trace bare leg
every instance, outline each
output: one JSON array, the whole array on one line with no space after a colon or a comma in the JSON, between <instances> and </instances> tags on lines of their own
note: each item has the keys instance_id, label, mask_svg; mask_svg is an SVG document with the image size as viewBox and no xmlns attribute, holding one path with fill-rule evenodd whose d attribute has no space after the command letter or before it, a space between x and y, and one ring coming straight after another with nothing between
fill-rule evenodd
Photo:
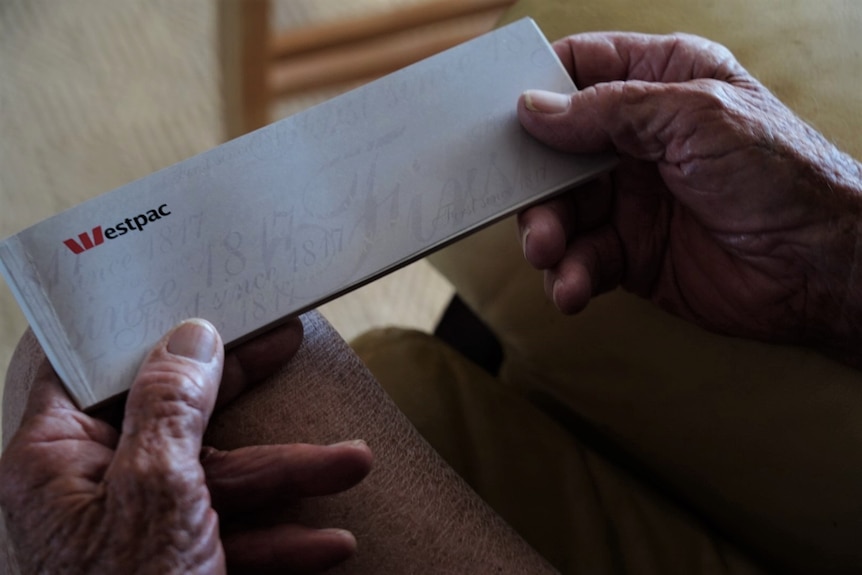
<instances>
[{"instance_id":1,"label":"bare leg","mask_svg":"<svg viewBox=\"0 0 862 575\"><path fill-rule=\"evenodd\" d=\"M295 442L329 443L354 438L364 438L375 453L375 470L360 486L339 496L314 500L292 513L308 524L337 525L350 529L359 541L359 555L336 571L354 573L551 573L552 569L475 495L457 475L434 453L380 388L376 381L330 326L316 313L304 317L306 339L298 355L282 372L240 398L212 420L207 442L223 449L252 444ZM41 351L29 333L18 347L10 368L9 381L18 382L18 387L7 385L4 401L4 438L9 438L18 424L34 366L41 360Z\"/></svg>"}]
</instances>

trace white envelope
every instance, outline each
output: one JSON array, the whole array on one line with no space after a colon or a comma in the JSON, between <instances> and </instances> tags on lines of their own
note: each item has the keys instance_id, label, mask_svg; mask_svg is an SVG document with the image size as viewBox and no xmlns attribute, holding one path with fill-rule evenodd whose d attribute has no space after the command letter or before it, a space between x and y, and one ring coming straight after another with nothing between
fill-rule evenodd
<instances>
[{"instance_id":1,"label":"white envelope","mask_svg":"<svg viewBox=\"0 0 862 575\"><path fill-rule=\"evenodd\" d=\"M522 20L442 53L317 106L98 197L22 231L0 243L0 267L52 363L78 405L86 409L127 390L146 352L171 326L188 317L203 317L214 323L227 343L235 343L415 260L477 229L612 168L614 157L576 157L554 152L531 138L517 122L516 105L519 95L530 87L570 93L575 86L532 20Z\"/></svg>"}]
</instances>

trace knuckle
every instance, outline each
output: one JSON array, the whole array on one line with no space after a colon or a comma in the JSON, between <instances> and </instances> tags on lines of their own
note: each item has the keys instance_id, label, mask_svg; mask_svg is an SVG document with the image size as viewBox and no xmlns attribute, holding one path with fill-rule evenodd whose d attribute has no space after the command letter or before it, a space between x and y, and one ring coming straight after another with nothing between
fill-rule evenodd
<instances>
[{"instance_id":1,"label":"knuckle","mask_svg":"<svg viewBox=\"0 0 862 575\"><path fill-rule=\"evenodd\" d=\"M179 417L169 417L152 426L147 432L139 434L135 437L134 446L122 459L116 460L111 470L112 477L127 478L118 485L155 493L166 487L181 492L184 487L196 484L200 474L200 463L195 454L197 450L194 437L198 435L197 431L190 430L187 419Z\"/></svg>"},{"instance_id":2,"label":"knuckle","mask_svg":"<svg viewBox=\"0 0 862 575\"><path fill-rule=\"evenodd\" d=\"M180 440L198 438L202 435L206 422L210 402L205 398L205 391L193 374L175 370L166 371L156 370L148 370L147 374L141 374L135 382L134 399L130 398L127 408L127 415L124 425L124 433L142 435L140 431L145 430L151 442L166 443L170 440Z\"/></svg>"},{"instance_id":3,"label":"knuckle","mask_svg":"<svg viewBox=\"0 0 862 575\"><path fill-rule=\"evenodd\" d=\"M751 98L749 94L745 93L734 86L720 81L700 81L691 93L691 110L701 118L705 119L710 118L716 120L718 124L739 134L748 134L750 126L759 123L760 112L757 98Z\"/></svg>"},{"instance_id":4,"label":"knuckle","mask_svg":"<svg viewBox=\"0 0 862 575\"><path fill-rule=\"evenodd\" d=\"M696 108L721 111L730 108L731 96L726 85L720 82L708 81L702 81L697 83L696 89L691 91L693 107Z\"/></svg>"},{"instance_id":5,"label":"knuckle","mask_svg":"<svg viewBox=\"0 0 862 575\"><path fill-rule=\"evenodd\" d=\"M732 52L724 45L705 37L688 33L674 33L669 36L678 49L690 50L704 58L719 61L723 61L734 58Z\"/></svg>"},{"instance_id":6,"label":"knuckle","mask_svg":"<svg viewBox=\"0 0 862 575\"><path fill-rule=\"evenodd\" d=\"M651 86L645 83L636 81L627 81L625 82L616 82L607 86L611 94L621 101L622 104L628 106L636 106L642 103L651 96Z\"/></svg>"},{"instance_id":7,"label":"knuckle","mask_svg":"<svg viewBox=\"0 0 862 575\"><path fill-rule=\"evenodd\" d=\"M205 483L204 473L197 461L189 461L167 451L142 449L120 469L116 469L107 485L107 496L113 507L135 509L147 515L152 513L171 514L181 511L182 506L191 501Z\"/></svg>"},{"instance_id":8,"label":"knuckle","mask_svg":"<svg viewBox=\"0 0 862 575\"><path fill-rule=\"evenodd\" d=\"M669 44L668 49L670 54L685 54L683 61L690 62L692 78L711 78L724 81L732 81L746 75L733 54L727 47L712 40L691 34L677 33L669 36Z\"/></svg>"},{"instance_id":9,"label":"knuckle","mask_svg":"<svg viewBox=\"0 0 862 575\"><path fill-rule=\"evenodd\" d=\"M702 53L720 53L729 52L724 46L708 38L694 34L678 32L668 35L672 41L678 48L689 49Z\"/></svg>"},{"instance_id":10,"label":"knuckle","mask_svg":"<svg viewBox=\"0 0 862 575\"><path fill-rule=\"evenodd\" d=\"M144 394L148 403L156 405L163 404L166 409L185 410L185 409L202 410L206 390L203 382L204 378L200 371L192 366L167 364L156 364L150 366L139 374L135 384L139 392Z\"/></svg>"}]
</instances>

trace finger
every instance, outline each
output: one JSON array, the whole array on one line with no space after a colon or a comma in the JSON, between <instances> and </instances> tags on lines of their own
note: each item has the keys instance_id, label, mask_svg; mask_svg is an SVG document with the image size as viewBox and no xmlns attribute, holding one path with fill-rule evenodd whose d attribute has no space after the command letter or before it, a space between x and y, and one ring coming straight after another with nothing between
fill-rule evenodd
<instances>
[{"instance_id":1,"label":"finger","mask_svg":"<svg viewBox=\"0 0 862 575\"><path fill-rule=\"evenodd\" d=\"M739 131L728 128L744 114L737 109L744 104L728 85L713 81L701 80L682 84L658 84L637 81L606 83L569 95L540 91L529 91L522 95L519 105L519 117L524 128L536 138L554 148L573 153L593 153L614 150L641 160L677 165L706 157L721 156L736 145L741 137Z\"/></svg>"},{"instance_id":2,"label":"finger","mask_svg":"<svg viewBox=\"0 0 862 575\"><path fill-rule=\"evenodd\" d=\"M579 34L562 39L554 43L554 49L579 88L585 88L596 84L615 81L638 80L653 82L682 82L699 78L710 78L729 81L737 76L748 75L726 47L700 37L682 34L660 36L643 34L606 32Z\"/></svg>"},{"instance_id":3,"label":"finger","mask_svg":"<svg viewBox=\"0 0 862 575\"><path fill-rule=\"evenodd\" d=\"M545 289L548 297L561 312L568 314L574 314L584 309L592 297L610 290L619 285L624 273L624 261L621 240L612 226L607 226L572 241L558 265L545 273Z\"/></svg>"},{"instance_id":4,"label":"finger","mask_svg":"<svg viewBox=\"0 0 862 575\"><path fill-rule=\"evenodd\" d=\"M351 441L328 446L296 444L246 447L231 451L204 450L202 461L214 507L222 515L238 512L250 511L298 498L333 494L354 486L370 472L373 457L367 445L361 441Z\"/></svg>"},{"instance_id":5,"label":"finger","mask_svg":"<svg viewBox=\"0 0 862 575\"><path fill-rule=\"evenodd\" d=\"M555 266L564 255L569 237L592 230L608 222L613 204L613 186L609 177L601 177L560 196L526 210L518 216L519 232L525 259L537 269L547 269Z\"/></svg>"},{"instance_id":6,"label":"finger","mask_svg":"<svg viewBox=\"0 0 862 575\"><path fill-rule=\"evenodd\" d=\"M575 219L569 194L557 197L522 212L518 217L518 224L523 252L527 262L537 269L546 269L556 266L565 254L569 230L573 228Z\"/></svg>"},{"instance_id":7,"label":"finger","mask_svg":"<svg viewBox=\"0 0 862 575\"><path fill-rule=\"evenodd\" d=\"M230 402L247 388L262 381L274 373L294 356L301 344L303 336L303 327L299 318L292 318L284 324L232 349L226 354L222 381L217 401L217 408Z\"/></svg>"},{"instance_id":8,"label":"finger","mask_svg":"<svg viewBox=\"0 0 862 575\"><path fill-rule=\"evenodd\" d=\"M234 573L252 573L257 574L273 572L308 573L317 573L330 568L344 561L355 553L357 546L356 540L350 532L339 529L316 529L292 524L260 530L223 534L222 539L229 572Z\"/></svg>"},{"instance_id":9,"label":"finger","mask_svg":"<svg viewBox=\"0 0 862 575\"><path fill-rule=\"evenodd\" d=\"M213 326L204 320L193 319L181 323L160 341L143 363L129 391L121 436L114 462L107 473L131 473L142 476L138 480L151 479L168 488L197 487L189 484L187 474L198 469L198 461L203 433L215 402L222 370L223 348L221 338Z\"/></svg>"}]
</instances>

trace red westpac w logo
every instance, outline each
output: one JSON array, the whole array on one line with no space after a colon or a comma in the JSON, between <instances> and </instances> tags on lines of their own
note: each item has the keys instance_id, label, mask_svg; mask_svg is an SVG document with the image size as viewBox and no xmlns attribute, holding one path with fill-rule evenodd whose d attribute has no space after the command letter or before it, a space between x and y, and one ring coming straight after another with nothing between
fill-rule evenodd
<instances>
[{"instance_id":1,"label":"red westpac w logo","mask_svg":"<svg viewBox=\"0 0 862 575\"><path fill-rule=\"evenodd\" d=\"M90 236L85 232L78 235L78 241L72 238L64 240L63 243L75 254L80 254L95 247L104 243L104 238L103 231L101 226L97 226L92 229Z\"/></svg>"},{"instance_id":2,"label":"red westpac w logo","mask_svg":"<svg viewBox=\"0 0 862 575\"><path fill-rule=\"evenodd\" d=\"M158 207L136 215L128 217L114 225L103 230L102 225L92 228L90 235L86 232L79 234L77 240L71 238L63 241L68 249L77 255L82 253L102 244L107 240L114 240L133 231L141 232L148 225L172 214L166 203Z\"/></svg>"}]
</instances>

